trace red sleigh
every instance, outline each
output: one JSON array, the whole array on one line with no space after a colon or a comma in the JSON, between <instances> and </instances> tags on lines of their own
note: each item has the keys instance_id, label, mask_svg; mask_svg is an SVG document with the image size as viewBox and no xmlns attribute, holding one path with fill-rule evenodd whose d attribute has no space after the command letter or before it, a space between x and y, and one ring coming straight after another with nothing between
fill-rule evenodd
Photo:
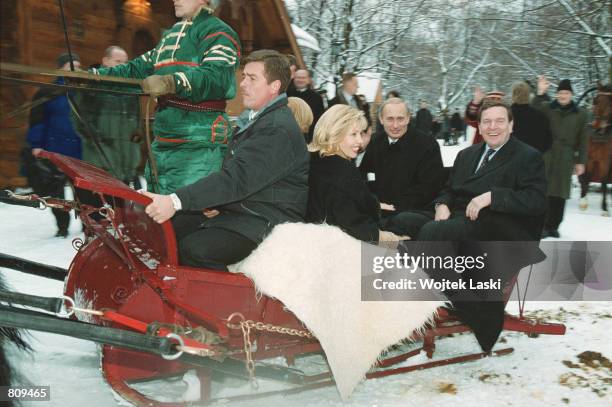
<instances>
[{"instance_id":1,"label":"red sleigh","mask_svg":"<svg viewBox=\"0 0 612 407\"><path fill-rule=\"evenodd\" d=\"M259 397L277 393L292 393L334 384L331 373L307 375L296 369L284 366L254 365L259 360L283 356L290 366L297 356L321 351L320 345L293 314L284 309L283 304L265 296L258 300L251 281L243 275L182 266L178 264L176 239L170 221L160 225L151 220L143 210L151 200L110 177L107 173L81 161L57 154L44 152L43 157L51 161L70 178L75 188L92 192L101 200L99 207L80 204L80 216L90 237L86 244L77 245L78 251L70 266L65 283L65 295L75 302L76 317L94 325L111 327L119 332L139 333L165 342L166 352L144 352L117 345L104 345L102 349L102 372L112 388L124 398L138 405L183 405L155 401L131 387L131 383L158 379L181 374L190 369L196 369L201 385L202 402L211 401L212 376L218 372L248 379L254 375L294 383L293 389L274 392L264 392L232 398ZM453 317L444 309L440 309L434 324L421 333L413 333L411 338L423 344L417 349L384 359L366 375L369 379L483 358L490 354L476 353L402 367L396 365L423 351L432 360L437 337L470 331L469 327ZM565 334L565 326L533 321L523 317L522 308L519 316L505 315L504 329L529 334ZM493 356L513 352L512 348L494 351ZM508 286L506 299L513 289Z\"/></svg>"}]
</instances>

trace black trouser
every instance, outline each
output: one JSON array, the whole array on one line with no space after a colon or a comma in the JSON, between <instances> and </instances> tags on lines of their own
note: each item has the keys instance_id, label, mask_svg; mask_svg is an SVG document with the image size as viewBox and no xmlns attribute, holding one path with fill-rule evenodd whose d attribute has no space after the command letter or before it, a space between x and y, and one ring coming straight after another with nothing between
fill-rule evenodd
<instances>
[{"instance_id":1,"label":"black trouser","mask_svg":"<svg viewBox=\"0 0 612 407\"><path fill-rule=\"evenodd\" d=\"M66 178L64 174L56 171L53 176L41 177L29 180L30 185L36 194L42 197L49 196L55 198L65 199L64 189ZM52 212L56 219L56 223L59 231L67 231L70 223L70 213L60 209L52 208Z\"/></svg>"},{"instance_id":2,"label":"black trouser","mask_svg":"<svg viewBox=\"0 0 612 407\"><path fill-rule=\"evenodd\" d=\"M257 247L256 243L236 232L214 227L201 229L200 224L206 219L200 214L192 214L186 213L174 215L173 222L179 250L179 263L186 266L207 268L217 270L227 271L227 265L236 263L244 259Z\"/></svg>"},{"instance_id":3,"label":"black trouser","mask_svg":"<svg viewBox=\"0 0 612 407\"><path fill-rule=\"evenodd\" d=\"M430 211L409 211L407 212L402 212L394 214L385 213L379 223L381 229L402 236L408 236L414 240L424 224L434 219L434 213Z\"/></svg>"},{"instance_id":4,"label":"black trouser","mask_svg":"<svg viewBox=\"0 0 612 407\"><path fill-rule=\"evenodd\" d=\"M558 197L552 196L547 196L548 204L548 211L545 223L545 230L552 231L558 230L559 226L563 219L566 201L566 199Z\"/></svg>"},{"instance_id":5,"label":"black trouser","mask_svg":"<svg viewBox=\"0 0 612 407\"><path fill-rule=\"evenodd\" d=\"M475 222L465 217L463 212L458 213L452 212L450 218L444 221L434 221L434 213L426 211L414 211L412 212L402 212L383 221L386 222L381 227L396 234L410 236L412 240L429 241L461 241L466 239L473 231L475 227Z\"/></svg>"}]
</instances>

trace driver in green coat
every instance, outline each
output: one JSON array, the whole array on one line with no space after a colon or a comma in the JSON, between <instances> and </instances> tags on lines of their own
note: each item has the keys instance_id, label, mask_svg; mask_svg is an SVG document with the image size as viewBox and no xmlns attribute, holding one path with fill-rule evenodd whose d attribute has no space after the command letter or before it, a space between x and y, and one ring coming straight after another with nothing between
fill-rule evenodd
<instances>
[{"instance_id":1,"label":"driver in green coat","mask_svg":"<svg viewBox=\"0 0 612 407\"><path fill-rule=\"evenodd\" d=\"M219 0L174 0L175 14L181 20L168 30L155 48L135 59L116 67L100 69L94 72L105 75L142 79L144 91L158 97L158 108L153 129L155 139L152 145L157 177L149 161L145 173L149 191L165 194L192 183L220 169L231 133L228 118L225 112L226 101L234 98L236 92L235 73L239 65L240 49L238 36L229 26L212 14Z\"/></svg>"}]
</instances>

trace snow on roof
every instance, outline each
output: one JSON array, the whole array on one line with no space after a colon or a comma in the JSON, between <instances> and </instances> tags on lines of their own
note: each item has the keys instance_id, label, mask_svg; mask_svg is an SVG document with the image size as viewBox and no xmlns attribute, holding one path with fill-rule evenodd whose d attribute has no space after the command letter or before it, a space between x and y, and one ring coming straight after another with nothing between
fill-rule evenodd
<instances>
[{"instance_id":1,"label":"snow on roof","mask_svg":"<svg viewBox=\"0 0 612 407\"><path fill-rule=\"evenodd\" d=\"M292 30L296 38L297 42L300 47L308 48L318 52L322 51L321 50L318 41L314 37L298 26L292 23L291 23Z\"/></svg>"}]
</instances>

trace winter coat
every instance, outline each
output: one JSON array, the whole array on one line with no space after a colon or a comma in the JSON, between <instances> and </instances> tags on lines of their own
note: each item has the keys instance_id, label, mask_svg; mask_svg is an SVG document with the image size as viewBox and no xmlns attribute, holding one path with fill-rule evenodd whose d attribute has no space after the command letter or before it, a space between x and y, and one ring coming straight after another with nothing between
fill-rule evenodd
<instances>
[{"instance_id":1,"label":"winter coat","mask_svg":"<svg viewBox=\"0 0 612 407\"><path fill-rule=\"evenodd\" d=\"M564 108L555 100L551 104L547 95L540 95L533 98L532 104L546 115L549 119L552 132L552 147L545 153L544 158L546 169L546 175L548 183L547 195L566 199L570 198L571 180L575 164L586 164L587 154L588 135L586 130L587 120L586 113L572 102L568 107Z\"/></svg>"},{"instance_id":2,"label":"winter coat","mask_svg":"<svg viewBox=\"0 0 612 407\"><path fill-rule=\"evenodd\" d=\"M379 202L369 189L352 161L336 155L321 157L318 152L312 152L310 162L308 206L306 220L313 223L325 223L337 226L355 238L364 241L378 241L380 210Z\"/></svg>"},{"instance_id":3,"label":"winter coat","mask_svg":"<svg viewBox=\"0 0 612 407\"><path fill-rule=\"evenodd\" d=\"M421 131L423 134L430 135L432 130L433 118L429 110L425 108L422 108L417 111L415 121L417 130Z\"/></svg>"},{"instance_id":4,"label":"winter coat","mask_svg":"<svg viewBox=\"0 0 612 407\"><path fill-rule=\"evenodd\" d=\"M99 69L99 74L141 79L153 75L173 75L176 91L172 97L194 104L206 101L220 101L233 99L236 93L235 72L239 66L240 48L238 36L229 26L203 8L194 18L180 21L167 31L157 46L141 56L124 64L111 68ZM219 169L223 160L231 131L227 115L221 110L192 111L178 107L166 106L160 108L156 114L153 130L155 140L152 147L160 182L153 190L160 193L169 193L180 187L187 185ZM145 174L150 186L154 181L149 165Z\"/></svg>"},{"instance_id":5,"label":"winter coat","mask_svg":"<svg viewBox=\"0 0 612 407\"><path fill-rule=\"evenodd\" d=\"M444 185L446 174L444 169L438 142L433 138L411 129L394 144L389 144L387 134L383 133L369 144L362 162L359 168L365 178L369 173L373 173L374 180L370 179L369 185L380 202L394 205L396 211L417 210L422 210L431 202Z\"/></svg>"},{"instance_id":6,"label":"winter coat","mask_svg":"<svg viewBox=\"0 0 612 407\"><path fill-rule=\"evenodd\" d=\"M483 142L484 139L480 133L480 130L478 124L478 113L483 103L476 104L470 101L466 107L464 119L466 124L474 128L475 128L475 132L472 144L477 144Z\"/></svg>"},{"instance_id":7,"label":"winter coat","mask_svg":"<svg viewBox=\"0 0 612 407\"><path fill-rule=\"evenodd\" d=\"M222 212L217 216L203 222L203 227L218 227L236 232L255 242L260 242L278 223L303 221L307 206L309 157L304 138L291 112L287 106L287 99L284 93L247 123L248 110L240 117L221 170L175 191L181 202L183 211L200 211L206 208L214 208Z\"/></svg>"},{"instance_id":8,"label":"winter coat","mask_svg":"<svg viewBox=\"0 0 612 407\"><path fill-rule=\"evenodd\" d=\"M473 198L491 190L492 194L490 210L502 213L525 216L543 214L546 208L544 193L546 183L544 178L542 157L540 153L519 140L511 136L504 146L495 154L484 168L476 171L485 148L483 143L471 146L459 152L455 160L447 185L434 202L446 204L453 211L464 213L467 206Z\"/></svg>"},{"instance_id":9,"label":"winter coat","mask_svg":"<svg viewBox=\"0 0 612 407\"><path fill-rule=\"evenodd\" d=\"M42 89L34 95L34 101L44 98L49 100L32 108L29 121L29 129L26 138L31 148L38 148L80 159L82 153L81 144L81 140L74 128L70 118L71 110L66 94L55 95L58 93L47 89ZM58 78L54 83L62 85L64 82L63 78Z\"/></svg>"},{"instance_id":10,"label":"winter coat","mask_svg":"<svg viewBox=\"0 0 612 407\"><path fill-rule=\"evenodd\" d=\"M450 121L451 125L451 128L455 130L460 132L464 130L465 125L464 121L461 116L458 112L455 112L451 117Z\"/></svg>"},{"instance_id":11,"label":"winter coat","mask_svg":"<svg viewBox=\"0 0 612 407\"><path fill-rule=\"evenodd\" d=\"M512 104L513 124L513 131L512 136L533 147L543 153L549 150L552 144L552 133L549 121L547 116L533 107L527 104Z\"/></svg>"},{"instance_id":12,"label":"winter coat","mask_svg":"<svg viewBox=\"0 0 612 407\"><path fill-rule=\"evenodd\" d=\"M74 126L83 138L83 160L110 173L116 178L122 181L131 182L137 175L137 167L140 161L140 149L139 138L132 138L140 132L140 104L137 96L121 96L98 93L81 93L75 95L75 102L78 106L81 118L86 122L87 126L77 118L73 117ZM96 140L104 153L100 153ZM104 159L104 155L108 160Z\"/></svg>"}]
</instances>

